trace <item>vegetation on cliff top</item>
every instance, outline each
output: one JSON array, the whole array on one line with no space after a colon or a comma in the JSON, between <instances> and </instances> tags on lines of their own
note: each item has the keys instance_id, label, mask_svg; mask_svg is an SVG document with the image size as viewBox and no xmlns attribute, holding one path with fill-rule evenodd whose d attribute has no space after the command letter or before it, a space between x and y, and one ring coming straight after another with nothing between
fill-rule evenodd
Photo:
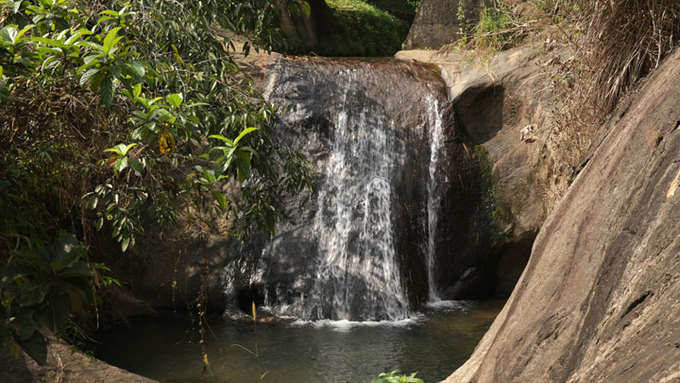
<instances>
[{"instance_id":1,"label":"vegetation on cliff top","mask_svg":"<svg viewBox=\"0 0 680 383\"><path fill-rule=\"evenodd\" d=\"M545 30L555 30L559 33L551 35L565 44L574 56L572 70L579 74L573 78L578 81L576 93L585 97L584 103L594 105L599 115L609 112L623 94L641 78L658 66L662 59L677 46L677 37L680 33L680 2L673 0L656 0L643 2L627 0L544 0L516 1L496 0L489 6L482 8L478 22L474 25L465 19L460 0L458 16L461 25L457 47L470 47L486 54L516 46L529 34L546 37Z\"/></svg>"},{"instance_id":2,"label":"vegetation on cliff top","mask_svg":"<svg viewBox=\"0 0 680 383\"><path fill-rule=\"evenodd\" d=\"M306 7L309 11L301 15L297 8L293 9L292 19L303 25L289 26L287 33L282 33L287 39L280 40L274 47L277 51L293 54L313 54L325 56L355 56L359 57L384 56L391 56L399 50L408 33L409 28L420 0L310 0L311 7ZM299 31L310 25L312 30L306 29L304 33Z\"/></svg>"}]
</instances>

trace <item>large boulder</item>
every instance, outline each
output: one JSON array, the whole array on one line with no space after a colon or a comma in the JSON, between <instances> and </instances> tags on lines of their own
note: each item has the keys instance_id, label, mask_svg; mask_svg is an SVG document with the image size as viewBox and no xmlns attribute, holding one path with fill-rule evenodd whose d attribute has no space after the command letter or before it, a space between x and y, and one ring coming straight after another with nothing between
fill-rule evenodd
<instances>
[{"instance_id":1,"label":"large boulder","mask_svg":"<svg viewBox=\"0 0 680 383\"><path fill-rule=\"evenodd\" d=\"M155 383L156 381L134 374L122 369L108 364L78 351L73 347L51 337L47 352L47 362L44 366L39 365L25 353L18 351L18 355L13 355L7 347L0 348L0 380L4 383L51 383L55 382L64 383Z\"/></svg>"},{"instance_id":2,"label":"large boulder","mask_svg":"<svg viewBox=\"0 0 680 383\"><path fill-rule=\"evenodd\" d=\"M442 49L438 51L416 50L398 52L396 57L403 60L414 60L436 64L447 86L448 97L454 104L457 127L485 154L489 167L491 182L488 192L495 224L504 234L495 241L486 273L495 273L497 280L496 294L508 296L528 259L533 239L557 200L565 191L573 176L577 161L566 155L563 148L570 146L556 140L558 131L552 117L554 108L552 95L544 80L545 63L544 47L528 45L499 53L489 58L476 56L474 52ZM455 293L449 297L460 297Z\"/></svg>"},{"instance_id":3,"label":"large boulder","mask_svg":"<svg viewBox=\"0 0 680 383\"><path fill-rule=\"evenodd\" d=\"M650 77L629 104L619 110L605 129L607 133L565 195L543 225L534 244L530 261L508 302L478 346L469 361L448 378L446 382L675 382L680 380L680 227L680 160L680 52L676 52Z\"/></svg>"},{"instance_id":4,"label":"large boulder","mask_svg":"<svg viewBox=\"0 0 680 383\"><path fill-rule=\"evenodd\" d=\"M481 8L490 1L484 0L462 0L458 1L444 0L423 0L421 3L404 45L405 49L416 49L420 48L437 49L458 39L461 24L472 25L478 20Z\"/></svg>"}]
</instances>

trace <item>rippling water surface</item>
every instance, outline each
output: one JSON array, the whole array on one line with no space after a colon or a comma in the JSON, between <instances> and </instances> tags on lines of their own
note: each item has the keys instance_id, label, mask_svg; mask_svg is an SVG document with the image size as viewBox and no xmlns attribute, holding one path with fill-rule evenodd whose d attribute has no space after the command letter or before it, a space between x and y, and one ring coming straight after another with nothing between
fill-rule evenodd
<instances>
[{"instance_id":1,"label":"rippling water surface","mask_svg":"<svg viewBox=\"0 0 680 383\"><path fill-rule=\"evenodd\" d=\"M207 349L212 371L203 371L200 347L195 336L195 328L185 314L176 314L133 322L129 328L119 329L100 335L102 344L96 356L110 363L136 373L169 383L208 382L226 382L241 383L260 382L359 383L368 382L380 372L398 369L409 372L418 371L418 376L430 383L443 379L465 361L502 307L501 301L447 305L441 304L429 309L427 313L411 319L394 322L359 322L337 321L274 323L225 320L209 323Z\"/></svg>"}]
</instances>

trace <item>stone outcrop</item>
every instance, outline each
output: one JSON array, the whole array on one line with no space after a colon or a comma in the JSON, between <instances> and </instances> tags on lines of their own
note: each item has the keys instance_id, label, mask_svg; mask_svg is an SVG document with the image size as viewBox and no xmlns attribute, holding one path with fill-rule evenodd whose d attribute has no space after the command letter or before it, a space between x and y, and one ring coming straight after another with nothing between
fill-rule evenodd
<instances>
[{"instance_id":1,"label":"stone outcrop","mask_svg":"<svg viewBox=\"0 0 680 383\"><path fill-rule=\"evenodd\" d=\"M113 366L77 351L73 347L52 339L48 348L48 356L46 365L40 366L27 355L21 352L16 356L11 355L8 349L4 347L0 350L0 380L4 383L26 383L30 382L37 383L155 383L156 381L137 375Z\"/></svg>"},{"instance_id":2,"label":"stone outcrop","mask_svg":"<svg viewBox=\"0 0 680 383\"><path fill-rule=\"evenodd\" d=\"M451 383L478 382L680 382L680 224L680 121L680 52L676 52L652 75L626 105L622 106L603 130L606 134L557 206L553 209L536 238L530 260L508 302L476 349L470 360L445 381Z\"/></svg>"},{"instance_id":3,"label":"stone outcrop","mask_svg":"<svg viewBox=\"0 0 680 383\"><path fill-rule=\"evenodd\" d=\"M460 0L460 6L459 1L443 0L423 0L419 8L404 45L405 49L417 49L421 48L432 49L437 49L445 45L453 42L457 39L461 21L466 24L472 25L478 20L480 9L489 1L485 0ZM463 18L459 18L459 6L461 7Z\"/></svg>"},{"instance_id":4,"label":"stone outcrop","mask_svg":"<svg viewBox=\"0 0 680 383\"><path fill-rule=\"evenodd\" d=\"M347 116L347 123L355 136L367 125L373 133L370 137L354 137L353 143L359 151L367 141L389 142L392 173L390 184L395 190L391 199L395 246L402 279L408 292L411 309L416 309L427 300L428 289L425 253L427 249L428 183L432 141L433 117L441 118L445 134L440 164L456 163L456 166L440 166L434 170L436 178L442 180L439 193L447 193L436 210L439 214L436 237L436 285L443 289L454 285L461 275L468 271L472 278L461 281L461 287L451 294L460 297L488 296L489 292L474 288L478 280L489 281L490 277L484 268L479 267L480 259L489 256L489 231L481 198L483 194L478 154L469 146L460 131L454 128L453 110L448 106L444 84L432 67L386 60L344 60L284 58L271 65L269 79L263 87L268 99L281 107L285 123L276 129L283 142L306 155L319 177L313 194L302 193L284 203L285 219L277 228L277 234L263 254L262 287L256 287L267 293L249 292L249 296L267 296L271 306L297 307L296 301L313 287L319 262L318 234L314 231L320 187L324 185L330 150L339 125L337 116ZM246 284L235 287L237 291L250 285L248 279L233 276L228 278ZM254 249L246 250L260 255L262 245L254 244ZM352 173L363 168L357 165ZM369 167L379 166L374 161ZM360 306L356 311L367 309ZM362 285L358 279L355 286Z\"/></svg>"},{"instance_id":5,"label":"stone outcrop","mask_svg":"<svg viewBox=\"0 0 680 383\"><path fill-rule=\"evenodd\" d=\"M424 50L401 51L395 57L405 60L414 60L436 64L447 85L447 93L456 111L456 123L471 142L482 147L487 156L492 175L490 191L495 222L503 234L495 243L489 264L498 279L497 295L508 296L528 259L532 243L547 214L566 189L573 176L575 159L567 158L556 138L555 124L551 117L553 113L552 95L544 80L545 49L540 46L526 46L500 53L487 59L478 57L472 52L453 50L428 51Z\"/></svg>"}]
</instances>

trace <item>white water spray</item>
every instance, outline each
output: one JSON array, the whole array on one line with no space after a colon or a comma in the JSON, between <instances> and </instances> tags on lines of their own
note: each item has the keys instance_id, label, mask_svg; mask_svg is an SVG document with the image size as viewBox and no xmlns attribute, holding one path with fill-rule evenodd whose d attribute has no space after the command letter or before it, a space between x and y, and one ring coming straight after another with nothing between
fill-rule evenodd
<instances>
[{"instance_id":1,"label":"white water spray","mask_svg":"<svg viewBox=\"0 0 680 383\"><path fill-rule=\"evenodd\" d=\"M385 319L396 320L408 317L408 305L399 272L396 256L391 207L392 188L390 176L396 162L393 149L394 127L380 119L367 119L371 112L364 110L358 115L349 116L344 107L337 115L332 143L325 172L326 180L319 190L316 213L313 230L318 234L320 262L310 301L305 305L309 311L307 317L315 319L329 318L336 319ZM344 70L341 75L349 76L348 82L352 82L352 73ZM347 90L342 100L344 106L347 96Z\"/></svg>"},{"instance_id":2,"label":"white water spray","mask_svg":"<svg viewBox=\"0 0 680 383\"><path fill-rule=\"evenodd\" d=\"M434 275L436 254L436 239L438 220L438 211L440 207L441 199L441 193L438 187L437 171L440 161L441 153L444 147L444 136L441 112L438 101L428 97L428 113L430 132L430 150L429 177L427 187L427 231L428 235L426 257L427 269L428 297L430 302L435 302L440 300Z\"/></svg>"}]
</instances>

